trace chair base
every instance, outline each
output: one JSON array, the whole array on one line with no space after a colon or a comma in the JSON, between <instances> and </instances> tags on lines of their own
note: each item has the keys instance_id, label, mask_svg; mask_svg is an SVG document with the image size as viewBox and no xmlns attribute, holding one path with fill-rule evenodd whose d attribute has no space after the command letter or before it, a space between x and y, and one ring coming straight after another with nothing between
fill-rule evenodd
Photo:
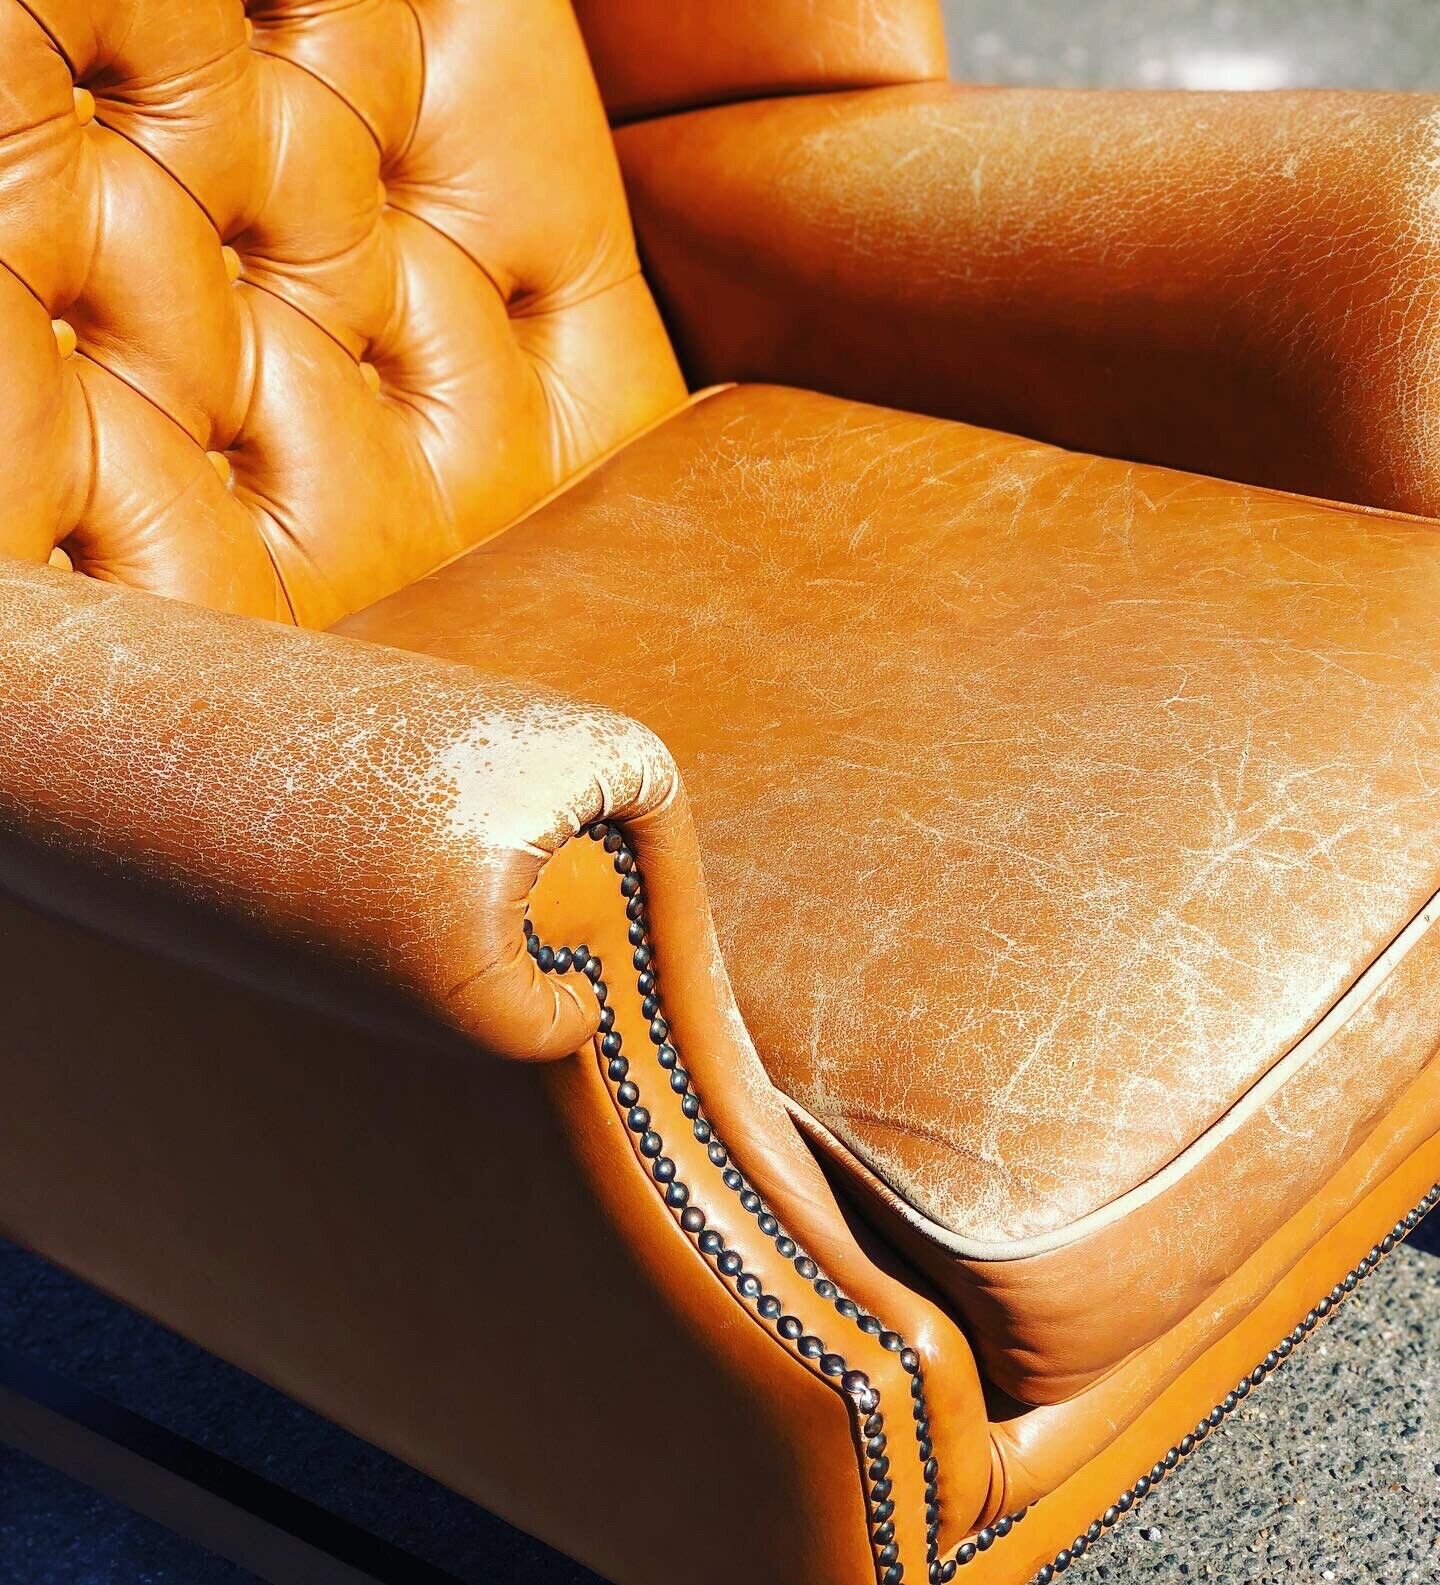
<instances>
[{"instance_id":1,"label":"chair base","mask_svg":"<svg viewBox=\"0 0 1440 1585\"><path fill-rule=\"evenodd\" d=\"M42 1368L15 1351L0 1348L0 1441L154 1520L217 1556L246 1568L269 1585L462 1585L455 1577L365 1532L297 1495ZM1203 1411L1193 1430L1172 1443L1150 1469L1095 1515L1067 1546L1042 1541L1035 1529L1062 1536L1087 1498L1065 1488L989 1528L960 1547L955 1557L931 1570L936 1581L954 1580L962 1568L967 1581L1028 1579L1030 1585L1049 1585L1216 1430L1247 1395L1287 1362L1290 1355L1440 1203L1440 1183L1432 1183L1369 1250L1359 1256L1328 1292L1220 1402ZM1429 1141L1373 1198L1392 1202L1440 1164L1440 1139ZM1333 1249L1355 1246L1360 1223L1368 1222L1376 1206L1367 1202L1356 1208L1304 1265L1333 1258ZM1183 1377L1151 1409L1171 1422L1178 1406L1181 1416L1195 1410L1188 1400L1204 1387ZM1027 1526L1031 1544L1017 1549L1001 1544L1023 1517L1043 1516L1040 1526ZM1065 1485L1089 1487L1089 1494L1106 1478L1093 1466ZM1153 1434L1146 1422L1118 1440L1132 1458L1132 1444ZM1298 1272L1262 1308L1285 1303ZM1095 1463L1113 1465L1115 1448Z\"/></svg>"},{"instance_id":2,"label":"chair base","mask_svg":"<svg viewBox=\"0 0 1440 1585\"><path fill-rule=\"evenodd\" d=\"M50 1372L11 1350L0 1349L0 1441L71 1477L257 1576L269 1585L461 1585L454 1577L367 1533L360 1528L201 1447Z\"/></svg>"},{"instance_id":3,"label":"chair base","mask_svg":"<svg viewBox=\"0 0 1440 1585\"><path fill-rule=\"evenodd\" d=\"M1298 1343L1330 1319L1387 1255L1440 1204L1440 1135L1430 1138L1323 1237L1242 1323L1217 1341L1151 1403L1144 1413L1073 1476L1026 1508L1024 1525L993 1526L983 1550L975 1534L951 1557L958 1567L939 1574L961 1585L1048 1585L1138 1506L1142 1498L1216 1431L1256 1386L1303 1352ZM1282 1355L1278 1345L1282 1339L1291 1345Z\"/></svg>"}]
</instances>

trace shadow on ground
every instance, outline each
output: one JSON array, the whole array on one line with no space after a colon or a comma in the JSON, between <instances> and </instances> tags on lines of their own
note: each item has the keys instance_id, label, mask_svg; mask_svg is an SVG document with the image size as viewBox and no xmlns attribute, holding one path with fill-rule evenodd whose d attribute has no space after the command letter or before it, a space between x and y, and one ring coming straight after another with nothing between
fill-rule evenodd
<instances>
[{"instance_id":1,"label":"shadow on ground","mask_svg":"<svg viewBox=\"0 0 1440 1585\"><path fill-rule=\"evenodd\" d=\"M1416 1229L1408 1242L1409 1248L1434 1256L1440 1256L1440 1216L1432 1215Z\"/></svg>"},{"instance_id":2,"label":"shadow on ground","mask_svg":"<svg viewBox=\"0 0 1440 1585\"><path fill-rule=\"evenodd\" d=\"M1204 1578L1217 1581L1271 1579L1270 1572L1198 1572L1222 1532L1231 1551L1236 1527L1252 1519L1262 1545L1283 1539L1286 1519L1303 1513L1305 1534L1315 1532L1315 1513L1328 1499L1341 1525L1347 1510L1362 1512L1382 1472L1391 1496L1409 1491L1409 1465L1376 1469L1353 1453L1368 1436L1400 1448L1426 1480L1426 1500L1407 1525L1440 1540L1440 1518L1433 1494L1440 1444L1428 1398L1429 1350L1440 1341L1440 1221L1438 1214L1371 1281L1319 1343L1306 1346L1311 1371L1286 1372L1286 1385L1256 1396L1275 1410L1253 1407L1224 1433L1234 1457L1200 1459L1148 1502L1142 1519L1087 1558L1073 1576L1117 1581L1117 1585ZM601 1585L595 1576L239 1371L19 1249L0 1243L0 1343L312 1500L474 1585ZM159 1527L16 1454L0 1449L0 1580L7 1585L252 1585L252 1575L209 1557ZM1323 1557L1313 1577L1365 1585L1440 1577L1440 1550L1431 1552L1437 1575L1418 1574L1399 1552L1382 1562L1392 1572L1325 1574ZM1314 1427L1339 1426L1353 1414L1358 1424L1335 1441L1340 1460L1304 1474L1287 1444L1298 1436L1312 1452L1326 1445ZM1416 1408L1398 1379L1417 1370L1424 1400ZM1376 1515L1372 1534L1383 1538L1399 1516ZM1222 1488L1239 1481L1240 1497L1214 1490L1217 1470ZM1284 1549L1276 1564L1298 1561ZM1244 1557L1257 1564L1254 1539Z\"/></svg>"},{"instance_id":3,"label":"shadow on ground","mask_svg":"<svg viewBox=\"0 0 1440 1585\"><path fill-rule=\"evenodd\" d=\"M0 1342L52 1370L327 1508L473 1585L601 1585L596 1576L262 1384L29 1254L0 1241ZM247 1571L211 1558L163 1528L0 1446L0 1581L5 1585L255 1585Z\"/></svg>"}]
</instances>

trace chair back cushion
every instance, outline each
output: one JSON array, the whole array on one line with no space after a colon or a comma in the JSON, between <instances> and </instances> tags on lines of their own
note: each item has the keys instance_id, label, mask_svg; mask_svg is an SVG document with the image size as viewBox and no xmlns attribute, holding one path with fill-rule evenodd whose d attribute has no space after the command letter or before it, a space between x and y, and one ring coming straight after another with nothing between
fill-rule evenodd
<instances>
[{"instance_id":1,"label":"chair back cushion","mask_svg":"<svg viewBox=\"0 0 1440 1585\"><path fill-rule=\"evenodd\" d=\"M372 602L492 534L587 463L684 399L682 379L638 262L608 127L569 0L253 0L138 0L0 0L0 554L71 562L81 572L223 608L319 626Z\"/></svg>"}]
</instances>

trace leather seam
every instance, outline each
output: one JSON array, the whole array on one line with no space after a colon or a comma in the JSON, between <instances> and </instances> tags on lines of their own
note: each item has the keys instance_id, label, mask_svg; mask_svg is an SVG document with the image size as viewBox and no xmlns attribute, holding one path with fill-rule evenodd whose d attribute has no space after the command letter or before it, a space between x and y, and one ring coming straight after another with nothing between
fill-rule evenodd
<instances>
[{"instance_id":1,"label":"leather seam","mask_svg":"<svg viewBox=\"0 0 1440 1585\"><path fill-rule=\"evenodd\" d=\"M379 155L383 166L384 151L377 133L367 117L337 88L318 73L307 63L300 61L258 42L253 42L247 46L254 54L263 56L273 62L296 69L335 97L364 127Z\"/></svg>"},{"instance_id":2,"label":"leather seam","mask_svg":"<svg viewBox=\"0 0 1440 1585\"><path fill-rule=\"evenodd\" d=\"M592 287L577 296L566 298L562 301L550 299L537 295L517 308L507 304L507 317L513 322L517 320L538 320L574 309L638 280L644 281L644 272L637 259L634 268L608 283Z\"/></svg>"},{"instance_id":3,"label":"leather seam","mask_svg":"<svg viewBox=\"0 0 1440 1585\"><path fill-rule=\"evenodd\" d=\"M1029 1585L1048 1585L1080 1558L1226 1422L1247 1398L1282 1368L1311 1333L1337 1313L1345 1301L1440 1203L1440 1184L1436 1184L1328 1291L1254 1368L1245 1374L1201 1420L1130 1486L1079 1535L1032 1576ZM988 1527L960 1547L956 1560L963 1566L993 1545L998 1536Z\"/></svg>"},{"instance_id":4,"label":"leather seam","mask_svg":"<svg viewBox=\"0 0 1440 1585\"><path fill-rule=\"evenodd\" d=\"M78 83L79 77L75 64L70 55L38 13L34 0L19 0L19 4L47 39L66 66L72 79Z\"/></svg>"},{"instance_id":5,"label":"leather seam","mask_svg":"<svg viewBox=\"0 0 1440 1585\"><path fill-rule=\"evenodd\" d=\"M415 0L405 0L405 6L415 30L419 60L419 84L414 117L402 143L397 147L393 163L397 164L407 158L416 140L424 108L429 78L429 57L424 28Z\"/></svg>"},{"instance_id":6,"label":"leather seam","mask_svg":"<svg viewBox=\"0 0 1440 1585\"><path fill-rule=\"evenodd\" d=\"M703 401L722 394L733 388L733 382L726 382L689 392L675 407L660 414L583 464L502 526L473 544L464 547L447 556L420 576L416 582L432 577L455 563L497 541L601 468L636 441L648 435Z\"/></svg>"},{"instance_id":7,"label":"leather seam","mask_svg":"<svg viewBox=\"0 0 1440 1585\"><path fill-rule=\"evenodd\" d=\"M387 202L390 208L421 225L455 249L489 284L509 316L507 295L502 289L491 270L468 249L432 220L410 208L387 187Z\"/></svg>"},{"instance_id":8,"label":"leather seam","mask_svg":"<svg viewBox=\"0 0 1440 1585\"><path fill-rule=\"evenodd\" d=\"M747 85L744 90L732 93L722 92L715 97L701 97L692 102L641 108L633 113L609 118L613 130L741 105L906 88L931 83L946 83L950 81L946 71L907 77L886 78L875 80L841 80L818 84L788 86L783 84L765 83Z\"/></svg>"}]
</instances>

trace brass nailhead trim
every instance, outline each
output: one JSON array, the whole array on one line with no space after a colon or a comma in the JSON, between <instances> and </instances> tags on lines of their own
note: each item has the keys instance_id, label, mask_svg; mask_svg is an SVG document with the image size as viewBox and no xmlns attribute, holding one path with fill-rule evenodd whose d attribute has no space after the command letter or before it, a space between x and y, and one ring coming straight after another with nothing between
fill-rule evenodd
<instances>
[{"instance_id":1,"label":"brass nailhead trim","mask_svg":"<svg viewBox=\"0 0 1440 1585\"><path fill-rule=\"evenodd\" d=\"M540 941L528 916L523 923L528 951L543 973L581 971L590 981L601 1010L599 1051L612 1096L665 1203L720 1278L783 1339L792 1343L811 1369L837 1387L848 1403L863 1447L867 1512L878 1585L901 1585L906 1571L896 1543L889 1471L889 1435L878 1392L866 1376L789 1314L714 1230L664 1150L664 1139L654 1128L610 1008L601 960L584 945L553 947ZM927 1577L931 1585L948 1585L962 1568L1005 1537L1027 1516L1028 1508L1001 1517L960 1545L952 1559L939 1558L938 1462L933 1454L921 1359L902 1337L848 1298L788 1234L738 1168L707 1117L664 1018L646 917L642 880L634 855L617 826L598 821L583 830L612 856L628 918L633 968L657 1063L663 1071L721 1179L781 1255L843 1317L897 1356L911 1380L911 1417L925 1480ZM1382 1261L1440 1201L1438 1183L1222 1401L1078 1536L1032 1576L1031 1585L1050 1585L1200 1445Z\"/></svg>"},{"instance_id":2,"label":"brass nailhead trim","mask_svg":"<svg viewBox=\"0 0 1440 1585\"><path fill-rule=\"evenodd\" d=\"M878 1389L837 1350L791 1315L711 1228L689 1185L679 1180L650 1114L608 1001L601 960L584 945L556 947L540 942L528 917L523 924L529 952L542 973L580 971L589 979L601 1009L599 1053L612 1096L641 1157L675 1218L721 1279L781 1338L792 1344L808 1367L840 1391L851 1411L862 1450L867 1517L878 1585L901 1585L906 1573L896 1538L890 1469L890 1434ZM600 821L583 829L612 856L629 922L628 939L634 950L631 962L655 1058L711 1162L721 1173L721 1180L781 1256L847 1321L894 1353L910 1379L911 1417L925 1481L928 1568L931 1580L938 1580L945 1566L938 1557L939 1522L938 1465L934 1457L920 1356L903 1337L845 1295L788 1233L741 1172L708 1117L664 1018L646 917L642 879L634 855L618 828Z\"/></svg>"}]
</instances>

